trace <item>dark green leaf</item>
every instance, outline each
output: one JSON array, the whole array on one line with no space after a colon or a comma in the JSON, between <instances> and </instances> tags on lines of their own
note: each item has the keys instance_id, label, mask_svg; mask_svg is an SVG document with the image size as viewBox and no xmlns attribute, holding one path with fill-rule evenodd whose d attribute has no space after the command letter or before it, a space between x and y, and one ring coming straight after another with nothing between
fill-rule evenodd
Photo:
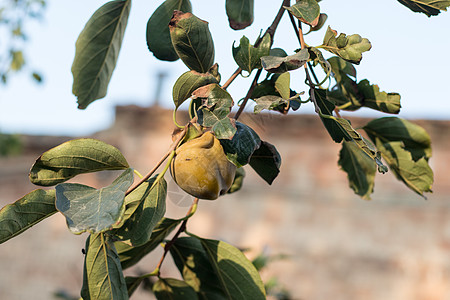
<instances>
[{"instance_id":1,"label":"dark green leaf","mask_svg":"<svg viewBox=\"0 0 450 300\"><path fill-rule=\"evenodd\" d=\"M208 73L199 73L195 71L188 71L181 75L174 84L172 93L175 106L177 108L187 99L191 97L192 93L197 89L203 86L213 83L218 83L217 79L212 75Z\"/></svg>"},{"instance_id":2,"label":"dark green leaf","mask_svg":"<svg viewBox=\"0 0 450 300\"><path fill-rule=\"evenodd\" d=\"M16 236L41 221L57 212L55 205L55 190L45 190L39 189L31 192L21 198L15 202L7 205L0 210L0 244Z\"/></svg>"},{"instance_id":3,"label":"dark green leaf","mask_svg":"<svg viewBox=\"0 0 450 300\"><path fill-rule=\"evenodd\" d=\"M405 149L411 152L412 158L416 161L423 157L427 160L431 157L432 153L430 136L428 134L423 128L406 120L395 117L385 117L377 119L371 121L363 127L366 132L372 141L378 145L377 138L382 143L397 141L403 142Z\"/></svg>"},{"instance_id":4,"label":"dark green leaf","mask_svg":"<svg viewBox=\"0 0 450 300\"><path fill-rule=\"evenodd\" d=\"M271 48L269 54L271 56L281 57L285 57L288 56L286 52L283 49L279 48Z\"/></svg>"},{"instance_id":5,"label":"dark green leaf","mask_svg":"<svg viewBox=\"0 0 450 300\"><path fill-rule=\"evenodd\" d=\"M271 184L278 175L280 171L281 161L281 156L273 145L267 142L262 141L259 149L255 150L251 158L249 163L252 168L257 172L257 174L269 184Z\"/></svg>"},{"instance_id":6,"label":"dark green leaf","mask_svg":"<svg viewBox=\"0 0 450 300\"><path fill-rule=\"evenodd\" d=\"M269 34L266 34L263 38L260 44L256 47L250 44L248 38L244 36L240 39L240 43L238 47L234 47L234 42L233 45L232 51L234 59L240 68L250 73L255 69L261 69L261 57L270 55L271 38Z\"/></svg>"},{"instance_id":7,"label":"dark green leaf","mask_svg":"<svg viewBox=\"0 0 450 300\"><path fill-rule=\"evenodd\" d=\"M146 37L149 50L153 53L156 58L167 61L174 61L179 58L173 47L168 24L170 21L175 10L186 12L192 12L191 4L189 0L166 0L154 11L147 23Z\"/></svg>"},{"instance_id":8,"label":"dark green leaf","mask_svg":"<svg viewBox=\"0 0 450 300\"><path fill-rule=\"evenodd\" d=\"M165 218L163 218L155 227L152 232L150 240L146 243L142 245L137 247L133 247L127 243L120 241L114 242L117 249L123 269L129 268L134 265L138 262L146 255L155 249L173 230L176 226L180 224L182 220L176 220Z\"/></svg>"},{"instance_id":9,"label":"dark green leaf","mask_svg":"<svg viewBox=\"0 0 450 300\"><path fill-rule=\"evenodd\" d=\"M109 82L116 65L125 31L131 6L131 0L124 1L118 0L108 2L101 7L93 14L80 34L76 43L76 51L74 61L72 66L73 82L73 93L78 99L78 108L85 109L89 104L98 99L102 98L106 95Z\"/></svg>"},{"instance_id":10,"label":"dark green leaf","mask_svg":"<svg viewBox=\"0 0 450 300\"><path fill-rule=\"evenodd\" d=\"M218 300L223 299L227 299L222 290L222 286L219 279L216 275L207 255L199 239L192 237L182 237L177 239L170 249L171 254L177 267L182 275L185 282L191 286L198 294L201 299L214 299Z\"/></svg>"},{"instance_id":11,"label":"dark green leaf","mask_svg":"<svg viewBox=\"0 0 450 300\"><path fill-rule=\"evenodd\" d=\"M44 186L51 186L65 181L79 174L94 172L105 170L116 170L125 169L130 167L121 152L116 148L110 145L95 139L78 139L69 141L47 151L38 158L32 167L29 175L30 181L34 184Z\"/></svg>"},{"instance_id":12,"label":"dark green leaf","mask_svg":"<svg viewBox=\"0 0 450 300\"><path fill-rule=\"evenodd\" d=\"M206 73L213 66L214 60L214 44L208 27L208 23L198 18L190 13L184 13L179 11L175 11L169 25L170 32L172 43L177 54L189 69L202 73Z\"/></svg>"},{"instance_id":13,"label":"dark green leaf","mask_svg":"<svg viewBox=\"0 0 450 300\"><path fill-rule=\"evenodd\" d=\"M373 191L375 174L376 172L376 163L368 155L361 151L359 147L353 142L344 142L342 144L342 148L340 152L340 157L338 163L347 174L348 181L350 186L354 191L358 195L365 199L370 200L370 195Z\"/></svg>"},{"instance_id":14,"label":"dark green leaf","mask_svg":"<svg viewBox=\"0 0 450 300\"><path fill-rule=\"evenodd\" d=\"M255 150L259 148L261 141L259 137L253 129L246 125L240 122L236 122L236 126L237 130L232 139L221 139L220 141L229 161L236 165L238 168L243 166L249 163L250 158Z\"/></svg>"},{"instance_id":15,"label":"dark green leaf","mask_svg":"<svg viewBox=\"0 0 450 300\"><path fill-rule=\"evenodd\" d=\"M56 207L66 218L67 224L69 228L73 233L78 234L87 231L94 233L102 232L111 229L114 223L118 222L121 218L125 209L124 201L125 193L133 182L133 169L128 169L121 174L112 184L99 190L91 187L79 184L67 183L60 184L56 186Z\"/></svg>"},{"instance_id":16,"label":"dark green leaf","mask_svg":"<svg viewBox=\"0 0 450 300\"><path fill-rule=\"evenodd\" d=\"M433 181L433 172L428 164L427 160L423 157L416 161L414 161L409 151L405 149L402 142L392 142L382 143L378 138L377 142L377 146L386 161L398 179L402 181L411 189L420 195L426 198L423 194L425 192L432 192L431 188Z\"/></svg>"},{"instance_id":17,"label":"dark green leaf","mask_svg":"<svg viewBox=\"0 0 450 300\"><path fill-rule=\"evenodd\" d=\"M226 0L226 11L228 18L230 27L235 30L240 30L245 28L251 25L253 21L254 17L254 0Z\"/></svg>"},{"instance_id":18,"label":"dark green leaf","mask_svg":"<svg viewBox=\"0 0 450 300\"><path fill-rule=\"evenodd\" d=\"M146 277L138 277L127 276L125 279L127 287L128 295L130 298L133 293L134 293L145 278Z\"/></svg>"},{"instance_id":19,"label":"dark green leaf","mask_svg":"<svg viewBox=\"0 0 450 300\"><path fill-rule=\"evenodd\" d=\"M107 235L103 233L99 233L90 235L86 242L86 251L82 295L84 300L96 299L101 300L110 300L115 299L120 300L124 300L128 299L127 285L122 272L119 257L111 238Z\"/></svg>"},{"instance_id":20,"label":"dark green leaf","mask_svg":"<svg viewBox=\"0 0 450 300\"><path fill-rule=\"evenodd\" d=\"M210 127L218 139L231 139L236 132L236 128L233 120L228 117L232 107L233 101L229 93L217 84L210 84L194 91L193 98L198 98L205 99L204 103L198 111L198 121L202 126Z\"/></svg>"},{"instance_id":21,"label":"dark green leaf","mask_svg":"<svg viewBox=\"0 0 450 300\"><path fill-rule=\"evenodd\" d=\"M197 295L193 288L183 281L177 279L169 278L161 278L153 285L153 292L158 300L168 300L166 299L175 300L194 300L198 299Z\"/></svg>"},{"instance_id":22,"label":"dark green leaf","mask_svg":"<svg viewBox=\"0 0 450 300\"><path fill-rule=\"evenodd\" d=\"M245 176L245 172L244 168L241 167L236 169L235 177L232 184L230 188L227 192L229 194L239 191L242 187L244 178Z\"/></svg>"},{"instance_id":23,"label":"dark green leaf","mask_svg":"<svg viewBox=\"0 0 450 300\"><path fill-rule=\"evenodd\" d=\"M338 122L332 118L320 117L325 127L334 141L339 144L342 140L349 141L352 139L347 132L340 126ZM327 100L327 91L319 89L310 90L311 98L314 92L314 96L322 114L325 115L332 116L335 105L331 102Z\"/></svg>"},{"instance_id":24,"label":"dark green leaf","mask_svg":"<svg viewBox=\"0 0 450 300\"><path fill-rule=\"evenodd\" d=\"M343 59L355 64L359 64L362 58L362 53L367 51L371 49L371 45L368 39L364 38L357 34L346 36L346 34L342 33L336 38L337 32L328 27L327 31L325 35L323 43L324 44L319 47L337 55Z\"/></svg>"},{"instance_id":25,"label":"dark green leaf","mask_svg":"<svg viewBox=\"0 0 450 300\"><path fill-rule=\"evenodd\" d=\"M335 118L333 117L343 130L348 134L358 147L376 163L378 167L378 171L383 174L389 170L387 168L381 161L380 153L368 145L358 132L353 128L348 120L341 118Z\"/></svg>"},{"instance_id":26,"label":"dark green leaf","mask_svg":"<svg viewBox=\"0 0 450 300\"><path fill-rule=\"evenodd\" d=\"M232 299L240 299L244 300L249 299L255 300L260 299L266 299L264 285L260 277L258 272L254 266L245 256L240 250L222 241L206 239L200 239L202 245L217 276L222 287L222 289L227 298Z\"/></svg>"},{"instance_id":27,"label":"dark green leaf","mask_svg":"<svg viewBox=\"0 0 450 300\"><path fill-rule=\"evenodd\" d=\"M267 71L273 73L284 73L284 72L297 69L304 65L309 59L309 54L308 49L302 49L297 53L293 55L284 57L272 56L265 56L261 58L262 67Z\"/></svg>"},{"instance_id":28,"label":"dark green leaf","mask_svg":"<svg viewBox=\"0 0 450 300\"><path fill-rule=\"evenodd\" d=\"M297 0L293 6L289 7L285 7L291 14L301 21L313 27L317 25L319 21L320 12L320 8L316 0Z\"/></svg>"},{"instance_id":29,"label":"dark green leaf","mask_svg":"<svg viewBox=\"0 0 450 300\"><path fill-rule=\"evenodd\" d=\"M371 85L368 80L364 79L358 83L358 89L360 93L364 98L363 106L367 107L387 113L396 114L400 112L401 105L400 104L400 95L397 93L392 93L380 92L380 88L376 85Z\"/></svg>"},{"instance_id":30,"label":"dark green leaf","mask_svg":"<svg viewBox=\"0 0 450 300\"><path fill-rule=\"evenodd\" d=\"M447 11L447 7L449 7L450 5L450 1L448 0L398 0L400 3L404 5L410 9L414 12L424 13L425 14L429 17L438 15L441 11Z\"/></svg>"},{"instance_id":31,"label":"dark green leaf","mask_svg":"<svg viewBox=\"0 0 450 300\"><path fill-rule=\"evenodd\" d=\"M114 233L122 240L128 240L132 246L139 246L146 243L150 240L153 229L165 214L166 206L167 182L162 178L156 182L156 177L154 177L141 185L135 192L141 194L141 200L139 205L135 211L120 229Z\"/></svg>"}]
</instances>

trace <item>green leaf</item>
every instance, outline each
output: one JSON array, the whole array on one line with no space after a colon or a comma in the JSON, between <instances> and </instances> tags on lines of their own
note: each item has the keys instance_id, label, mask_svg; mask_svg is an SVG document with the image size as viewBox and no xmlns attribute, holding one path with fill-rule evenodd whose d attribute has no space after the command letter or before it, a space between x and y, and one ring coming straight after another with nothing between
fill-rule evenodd
<instances>
[{"instance_id":1,"label":"green leaf","mask_svg":"<svg viewBox=\"0 0 450 300\"><path fill-rule=\"evenodd\" d=\"M172 232L174 228L180 224L182 220L175 220L167 218L163 218L155 227L152 232L150 240L146 243L140 246L136 247L131 246L127 243L120 241L115 242L115 246L117 250L120 257L121 264L123 269L129 268L137 263L146 255L152 251Z\"/></svg>"},{"instance_id":2,"label":"green leaf","mask_svg":"<svg viewBox=\"0 0 450 300\"><path fill-rule=\"evenodd\" d=\"M342 128L339 124L334 118L327 118L321 115L321 120L328 132L332 138L336 143L340 143L343 140L348 141L352 140L348 133L344 130ZM313 93L322 115L332 116L335 105L331 102L327 100L327 91L320 89L313 89L315 90L310 90L310 94L312 98Z\"/></svg>"},{"instance_id":3,"label":"green leaf","mask_svg":"<svg viewBox=\"0 0 450 300\"><path fill-rule=\"evenodd\" d=\"M257 174L269 184L271 184L278 175L280 171L281 161L281 156L273 145L262 140L261 145L258 149L254 151L249 163L252 168L257 172Z\"/></svg>"},{"instance_id":4,"label":"green leaf","mask_svg":"<svg viewBox=\"0 0 450 300\"><path fill-rule=\"evenodd\" d=\"M31 192L21 198L13 203L5 206L0 210L0 244L20 234L34 225L57 212L55 205L55 190L45 190L39 189Z\"/></svg>"},{"instance_id":5,"label":"green leaf","mask_svg":"<svg viewBox=\"0 0 450 300\"><path fill-rule=\"evenodd\" d=\"M114 233L122 240L129 240L132 246L139 246L148 242L151 237L152 231L165 214L166 206L167 182L162 178L156 182L156 177L154 177L141 185L135 192L141 194L141 200L139 205L135 211L119 230Z\"/></svg>"},{"instance_id":6,"label":"green leaf","mask_svg":"<svg viewBox=\"0 0 450 300\"><path fill-rule=\"evenodd\" d=\"M193 92L193 98L205 99L203 104L198 111L198 123L206 127L210 127L218 139L231 139L236 131L234 120L231 120L228 116L233 105L233 101L229 93L217 84L210 84L200 88Z\"/></svg>"},{"instance_id":7,"label":"green leaf","mask_svg":"<svg viewBox=\"0 0 450 300\"><path fill-rule=\"evenodd\" d=\"M235 30L240 30L245 28L249 26L253 23L254 15L254 0L226 0L226 11L230 27Z\"/></svg>"},{"instance_id":8,"label":"green leaf","mask_svg":"<svg viewBox=\"0 0 450 300\"><path fill-rule=\"evenodd\" d=\"M174 84L172 93L175 106L176 109L187 99L191 97L192 93L197 89L203 86L213 83L219 83L215 77L209 73L199 73L195 71L187 71L180 76Z\"/></svg>"},{"instance_id":9,"label":"green leaf","mask_svg":"<svg viewBox=\"0 0 450 300\"><path fill-rule=\"evenodd\" d=\"M91 139L77 139L66 142L43 153L36 161L32 167L29 175L30 181L34 184L44 186L51 186L65 181L79 174L94 172L105 170L114 170L127 169L129 166L126 160L120 151L116 148L99 140Z\"/></svg>"},{"instance_id":10,"label":"green leaf","mask_svg":"<svg viewBox=\"0 0 450 300\"><path fill-rule=\"evenodd\" d=\"M364 38L357 34L354 34L347 37L346 34L342 33L336 38L337 32L328 27L327 31L324 38L323 43L324 44L319 47L337 55L343 59L350 62L355 64L359 64L362 58L362 53L367 51L371 49L371 45L368 39Z\"/></svg>"},{"instance_id":11,"label":"green leaf","mask_svg":"<svg viewBox=\"0 0 450 300\"><path fill-rule=\"evenodd\" d=\"M400 101L401 96L397 93L387 93L383 91L380 92L380 88L376 85L371 85L367 78L358 83L358 89L360 93L364 96L363 106L367 107L387 113L398 114L400 111L401 106Z\"/></svg>"},{"instance_id":12,"label":"green leaf","mask_svg":"<svg viewBox=\"0 0 450 300\"><path fill-rule=\"evenodd\" d=\"M236 126L237 130L232 139L231 140L225 139L221 139L220 142L227 156L228 160L235 164L238 168L243 166L249 163L251 157L255 150L260 147L261 141L259 137L253 129L246 125L240 122L236 122Z\"/></svg>"},{"instance_id":13,"label":"green leaf","mask_svg":"<svg viewBox=\"0 0 450 300\"><path fill-rule=\"evenodd\" d=\"M350 186L356 194L367 200L370 200L370 194L373 193L375 175L376 171L376 165L372 158L360 150L360 148L353 142L347 142L343 141L339 161L338 163L347 174Z\"/></svg>"},{"instance_id":14,"label":"green leaf","mask_svg":"<svg viewBox=\"0 0 450 300\"><path fill-rule=\"evenodd\" d=\"M261 59L262 67L267 71L273 73L282 73L300 68L307 62L310 56L309 55L308 49L302 49L296 54L284 57L272 56L263 56Z\"/></svg>"},{"instance_id":15,"label":"green leaf","mask_svg":"<svg viewBox=\"0 0 450 300\"><path fill-rule=\"evenodd\" d=\"M315 26L311 26L309 31L305 34L307 34L311 32L319 31L325 24L327 20L328 17L327 14L323 13L320 13L318 22L317 23Z\"/></svg>"},{"instance_id":16,"label":"green leaf","mask_svg":"<svg viewBox=\"0 0 450 300\"><path fill-rule=\"evenodd\" d=\"M216 275L207 255L199 239L192 237L182 237L177 239L170 249L171 255L185 282L191 286L198 294L201 299L232 299L230 298L226 298L219 279Z\"/></svg>"},{"instance_id":17,"label":"green leaf","mask_svg":"<svg viewBox=\"0 0 450 300\"><path fill-rule=\"evenodd\" d=\"M431 188L433 181L433 172L428 164L427 160L423 157L416 161L414 161L409 151L405 149L403 143L398 141L383 143L378 138L377 143L377 147L381 152L383 157L386 161L397 178L402 181L411 189L420 195L426 198L423 194L425 192L432 192Z\"/></svg>"},{"instance_id":18,"label":"green leaf","mask_svg":"<svg viewBox=\"0 0 450 300\"><path fill-rule=\"evenodd\" d=\"M227 192L229 194L239 191L242 187L243 185L243 181L246 173L243 167L236 169L235 177L232 184L230 188Z\"/></svg>"},{"instance_id":19,"label":"green leaf","mask_svg":"<svg viewBox=\"0 0 450 300\"><path fill-rule=\"evenodd\" d=\"M232 51L234 59L240 68L250 73L255 69L261 69L261 57L270 55L271 39L269 34L266 34L262 39L261 43L256 47L250 44L248 38L244 36L240 39L240 43L238 47L234 47L234 42L233 44Z\"/></svg>"},{"instance_id":20,"label":"green leaf","mask_svg":"<svg viewBox=\"0 0 450 300\"><path fill-rule=\"evenodd\" d=\"M214 60L214 44L208 27L208 23L198 18L190 13L184 13L179 11L175 11L169 25L170 32L172 43L177 54L189 69L202 73L206 73L213 66Z\"/></svg>"},{"instance_id":21,"label":"green leaf","mask_svg":"<svg viewBox=\"0 0 450 300\"><path fill-rule=\"evenodd\" d=\"M386 117L377 119L371 121L363 127L371 140L378 145L377 138L383 143L398 141L403 142L405 150L411 152L412 158L416 161L423 157L427 160L431 157L432 153L430 136L428 134L423 128L406 120L395 117Z\"/></svg>"},{"instance_id":22,"label":"green leaf","mask_svg":"<svg viewBox=\"0 0 450 300\"><path fill-rule=\"evenodd\" d=\"M254 114L259 113L265 109L270 110L277 111L283 114L287 114L290 108L295 111L300 107L300 102L298 102L298 97L290 100L286 100L278 96L272 96L264 96L260 98L255 99L256 104L254 108Z\"/></svg>"},{"instance_id":23,"label":"green leaf","mask_svg":"<svg viewBox=\"0 0 450 300\"><path fill-rule=\"evenodd\" d=\"M80 34L76 43L76 51L72 69L73 79L74 77L72 92L77 97L78 109L84 109L91 103L96 100L106 96L108 85L116 65L125 31L131 6L131 0L124 1L119 0L108 2L101 7L93 14Z\"/></svg>"},{"instance_id":24,"label":"green leaf","mask_svg":"<svg viewBox=\"0 0 450 300\"><path fill-rule=\"evenodd\" d=\"M128 299L128 295L126 282L122 272L119 258L112 239L107 235L103 233L91 234L86 241L86 251L82 292L82 296L84 300L96 299L103 300L118 299L116 300Z\"/></svg>"},{"instance_id":25,"label":"green leaf","mask_svg":"<svg viewBox=\"0 0 450 300\"><path fill-rule=\"evenodd\" d=\"M307 48L310 56L310 60L313 62L313 66L317 66L319 63L320 65L326 74L329 74L331 71L331 66L329 62L323 57L322 52L318 49L313 47L309 47Z\"/></svg>"},{"instance_id":26,"label":"green leaf","mask_svg":"<svg viewBox=\"0 0 450 300\"><path fill-rule=\"evenodd\" d=\"M335 118L333 117L343 130L348 134L358 147L376 163L378 167L378 171L383 174L389 170L387 168L381 161L380 153L374 149L371 148L365 141L357 131L353 128L348 120L341 118Z\"/></svg>"},{"instance_id":27,"label":"green leaf","mask_svg":"<svg viewBox=\"0 0 450 300\"><path fill-rule=\"evenodd\" d=\"M130 296L135 292L142 282L146 277L141 276L141 277L126 276L125 279L127 287L128 297L132 297Z\"/></svg>"},{"instance_id":28,"label":"green leaf","mask_svg":"<svg viewBox=\"0 0 450 300\"><path fill-rule=\"evenodd\" d=\"M425 14L429 17L438 15L441 11L447 11L447 7L449 7L450 5L450 1L448 0L398 0L400 3L407 7L414 12L424 13Z\"/></svg>"},{"instance_id":29,"label":"green leaf","mask_svg":"<svg viewBox=\"0 0 450 300\"><path fill-rule=\"evenodd\" d=\"M293 6L289 7L283 7L286 9L294 16L301 21L313 27L314 27L318 24L320 15L320 8L316 0L297 0Z\"/></svg>"},{"instance_id":30,"label":"green leaf","mask_svg":"<svg viewBox=\"0 0 450 300\"><path fill-rule=\"evenodd\" d=\"M275 88L276 90L280 95L283 99L289 99L290 97L290 73L288 72L286 72L279 75L275 82Z\"/></svg>"},{"instance_id":31,"label":"green leaf","mask_svg":"<svg viewBox=\"0 0 450 300\"><path fill-rule=\"evenodd\" d=\"M260 299L266 299L264 285L260 277L258 272L254 266L245 256L240 250L222 241L206 239L200 239L202 245L216 274L222 287L222 289L227 298L232 299L240 299L244 300L249 299L255 300Z\"/></svg>"},{"instance_id":32,"label":"green leaf","mask_svg":"<svg viewBox=\"0 0 450 300\"><path fill-rule=\"evenodd\" d=\"M133 182L133 169L127 169L110 185L99 190L91 187L79 184L67 183L60 184L56 186L56 207L66 218L67 224L70 230L76 234L80 234L86 231L93 233L103 232L112 228L113 224L120 220L125 210L124 200L126 192Z\"/></svg>"},{"instance_id":33,"label":"green leaf","mask_svg":"<svg viewBox=\"0 0 450 300\"><path fill-rule=\"evenodd\" d=\"M177 279L169 278L159 278L159 280L154 284L153 288L153 292L158 300L165 300L169 299L174 300L193 300L198 299L197 295L193 289L193 288L183 281Z\"/></svg>"},{"instance_id":34,"label":"green leaf","mask_svg":"<svg viewBox=\"0 0 450 300\"><path fill-rule=\"evenodd\" d=\"M22 69L25 64L25 60L22 51L11 51L10 55L11 57L11 62L10 66L11 70L16 71L18 71Z\"/></svg>"},{"instance_id":35,"label":"green leaf","mask_svg":"<svg viewBox=\"0 0 450 300\"><path fill-rule=\"evenodd\" d=\"M191 4L189 0L166 0L155 10L149 19L147 25L146 36L148 48L157 59L168 61L175 61L179 58L173 47L168 25L175 10L186 12L192 12Z\"/></svg>"}]
</instances>

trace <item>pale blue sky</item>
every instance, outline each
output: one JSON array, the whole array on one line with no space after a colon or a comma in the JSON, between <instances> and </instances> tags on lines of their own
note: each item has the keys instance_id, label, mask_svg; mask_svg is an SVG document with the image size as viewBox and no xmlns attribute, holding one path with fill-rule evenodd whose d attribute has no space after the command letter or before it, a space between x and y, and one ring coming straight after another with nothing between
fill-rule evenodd
<instances>
[{"instance_id":1,"label":"pale blue sky","mask_svg":"<svg viewBox=\"0 0 450 300\"><path fill-rule=\"evenodd\" d=\"M147 49L145 38L146 23L151 14L162 1L152 1L134 0L121 54L106 97L93 103L85 110L78 110L75 97L71 94L72 86L72 76L70 70L74 55L76 38L93 12L107 1L89 0L48 0L48 8L43 23L32 23L28 30L30 38L26 54L30 65L41 71L45 80L43 85L37 85L30 80L28 73L15 76L7 87L0 86L0 131L14 133L86 135L108 127L113 123L115 105L133 104L147 106L151 104L154 96L156 74L162 69L170 74L162 92L163 106L173 108L171 95L172 87L178 76L187 70L181 61L171 63L158 61ZM324 0L320 3L322 12L329 14L327 24L339 32L350 34L357 33L371 41L372 50L363 54L361 65L357 66L358 80L366 78L380 86L381 90L400 93L402 97L402 110L399 117L409 118L429 118L448 119L450 115L450 102L447 92L449 82L447 69L450 65L448 60L450 16L446 11L435 17L429 18L422 14L414 13L394 0L366 1L351 0L343 1ZM216 57L222 77L222 84L236 68L231 53L231 44L245 34L253 42L261 30L265 30L271 23L281 1L255 0L255 22L251 27L242 31L234 31L229 28L225 12L225 1L192 0L194 14L209 22L216 49ZM281 47L291 53L299 47L288 19L285 15L275 37L275 47ZM228 90L236 101L244 96L252 78L238 78ZM291 73L291 87L298 92L306 90L302 70ZM311 45L320 45L324 33L323 29L306 37L306 42ZM350 115L379 117L388 116L368 109L363 109ZM301 107L300 113L313 113L313 106L309 104Z\"/></svg>"}]
</instances>

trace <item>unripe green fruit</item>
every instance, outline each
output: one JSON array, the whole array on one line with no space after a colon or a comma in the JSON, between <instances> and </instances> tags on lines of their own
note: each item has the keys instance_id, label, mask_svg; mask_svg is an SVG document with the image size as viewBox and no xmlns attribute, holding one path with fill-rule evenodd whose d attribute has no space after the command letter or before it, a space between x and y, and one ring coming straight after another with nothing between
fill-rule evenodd
<instances>
[{"instance_id":1,"label":"unripe green fruit","mask_svg":"<svg viewBox=\"0 0 450 300\"><path fill-rule=\"evenodd\" d=\"M173 178L180 188L189 194L200 199L215 200L221 195L226 193L231 186L233 182L236 170L236 166L228 160L218 139L210 132L207 132L202 135L185 143L178 148L171 164L171 173Z\"/></svg>"}]
</instances>

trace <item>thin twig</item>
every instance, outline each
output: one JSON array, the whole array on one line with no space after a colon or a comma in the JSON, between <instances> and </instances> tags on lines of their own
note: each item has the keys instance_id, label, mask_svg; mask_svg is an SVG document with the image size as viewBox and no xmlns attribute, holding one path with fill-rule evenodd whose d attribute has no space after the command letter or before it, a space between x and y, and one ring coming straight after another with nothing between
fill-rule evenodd
<instances>
[{"instance_id":1,"label":"thin twig","mask_svg":"<svg viewBox=\"0 0 450 300\"><path fill-rule=\"evenodd\" d=\"M227 88L241 72L243 70L240 68L238 68L231 76L222 86L222 88L226 90Z\"/></svg>"},{"instance_id":2,"label":"thin twig","mask_svg":"<svg viewBox=\"0 0 450 300\"><path fill-rule=\"evenodd\" d=\"M173 143L166 154L159 161L150 172L148 172L146 176L142 178L139 182L132 187L126 192L125 196L129 195L132 192L143 183L148 180L167 158L176 148L179 143L184 137L186 133L186 126L179 134L177 138Z\"/></svg>"},{"instance_id":3,"label":"thin twig","mask_svg":"<svg viewBox=\"0 0 450 300\"><path fill-rule=\"evenodd\" d=\"M252 83L244 99L237 112L233 118L236 120L237 120L243 111L254 90L256 86L260 75L261 75L262 69L258 69L258 70Z\"/></svg>"},{"instance_id":4,"label":"thin twig","mask_svg":"<svg viewBox=\"0 0 450 300\"><path fill-rule=\"evenodd\" d=\"M183 221L181 225L171 240L165 244L164 248L164 252L158 264L155 269L159 277L160 273L161 266L166 256L170 249L178 238L180 234L186 230L187 221L190 219L188 218ZM189 216L192 212L193 208L198 204L199 199L195 198L191 206L186 215L187 216Z\"/></svg>"}]
</instances>

